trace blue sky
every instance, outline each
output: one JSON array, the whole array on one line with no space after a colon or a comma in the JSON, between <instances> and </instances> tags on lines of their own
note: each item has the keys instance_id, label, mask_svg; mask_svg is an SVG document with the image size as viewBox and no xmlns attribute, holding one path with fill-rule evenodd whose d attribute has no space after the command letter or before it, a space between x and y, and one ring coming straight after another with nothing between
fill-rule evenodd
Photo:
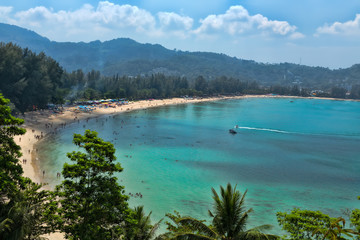
<instances>
[{"instance_id":1,"label":"blue sky","mask_svg":"<svg viewBox=\"0 0 360 240\"><path fill-rule=\"evenodd\" d=\"M97 40L105 41L126 36L142 43L158 43L170 49L178 49L186 51L208 51L222 53L244 59L249 59L266 63L292 62L313 66L322 66L332 68L345 68L360 62L360 0L217 0L112 0L106 1L84 0L79 1L69 0L14 0L10 1L0 0L0 22L12 24L32 30L54 41L82 41L87 42Z\"/></svg>"}]
</instances>

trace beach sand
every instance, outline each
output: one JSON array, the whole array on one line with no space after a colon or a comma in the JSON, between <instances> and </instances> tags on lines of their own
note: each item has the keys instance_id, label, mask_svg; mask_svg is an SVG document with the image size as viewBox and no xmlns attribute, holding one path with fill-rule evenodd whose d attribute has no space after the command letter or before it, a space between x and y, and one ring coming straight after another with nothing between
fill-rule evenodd
<instances>
[{"instance_id":1,"label":"beach sand","mask_svg":"<svg viewBox=\"0 0 360 240\"><path fill-rule=\"evenodd\" d=\"M20 161L24 171L24 176L28 177L37 183L43 183L44 174L41 168L41 164L37 157L38 156L37 145L42 143L46 138L47 135L60 131L69 124L75 123L79 121L103 115L118 114L123 112L154 107L158 107L168 105L194 103L227 99L254 98L303 98L301 97L297 97L273 95L245 95L241 96L201 98L177 98L158 100L144 100L132 102L126 105L111 107L96 107L96 109L91 112L81 112L75 109L77 107L65 107L63 113L58 113L54 114L52 110L44 110L32 112L27 112L22 116L17 116L26 120L23 126L27 131L25 135L15 137L15 142L21 147L23 155ZM60 233L54 233L49 235L43 236L51 240L60 240L64 239L64 235ZM335 99L327 98L331 100L342 100L340 99ZM318 99L325 99L323 98L315 98Z\"/></svg>"}]
</instances>

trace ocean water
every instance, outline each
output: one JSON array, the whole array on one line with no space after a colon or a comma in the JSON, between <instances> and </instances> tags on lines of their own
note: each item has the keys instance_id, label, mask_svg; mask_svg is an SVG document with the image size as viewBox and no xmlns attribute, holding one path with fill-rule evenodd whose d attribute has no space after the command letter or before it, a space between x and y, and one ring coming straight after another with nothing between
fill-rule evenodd
<instances>
[{"instance_id":1,"label":"ocean water","mask_svg":"<svg viewBox=\"0 0 360 240\"><path fill-rule=\"evenodd\" d=\"M356 198L360 193L360 102L300 99L253 98L255 99L226 100L193 104L168 106L101 117L71 125L55 136L49 138L40 148L42 154L40 158L48 182L52 185L58 183L55 173L61 171L63 163L67 161L66 153L77 149L72 143L73 133L84 133L85 129L96 130L103 139L112 142L116 148L116 155L124 170L118 176L120 184L124 185L127 193L141 193L143 197L131 197L130 206L144 205L146 211L153 211L152 217L154 221L163 218L166 213L176 210L185 215L189 215L201 219L208 219L207 210L212 208L211 188L218 190L220 185L224 185L230 182L243 192L247 189L246 205L255 209L249 220L249 227L264 224L273 224L277 233L280 229L276 220L276 211L290 211L295 207L313 210L320 210L334 217L343 216L346 209L360 208L360 203ZM236 135L229 134L228 130L236 125L240 126Z\"/></svg>"}]
</instances>

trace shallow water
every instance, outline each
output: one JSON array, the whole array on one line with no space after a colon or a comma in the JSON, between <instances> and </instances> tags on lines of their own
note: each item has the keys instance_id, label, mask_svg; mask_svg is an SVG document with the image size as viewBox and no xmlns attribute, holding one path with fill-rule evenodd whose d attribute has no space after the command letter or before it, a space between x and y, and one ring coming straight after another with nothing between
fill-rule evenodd
<instances>
[{"instance_id":1,"label":"shallow water","mask_svg":"<svg viewBox=\"0 0 360 240\"><path fill-rule=\"evenodd\" d=\"M147 211L153 211L153 220L163 218L165 213L175 210L187 215L202 219L207 219L207 210L212 208L211 187L216 189L230 181L242 192L248 189L247 205L255 210L250 219L251 226L268 223L275 225L277 230L276 211L289 211L294 207L323 211L335 217L340 216L345 209L359 207L356 196L360 195L359 189L360 175L360 102L301 99L287 99L259 98L254 99L227 100L212 102L162 107L103 117L72 125L47 141L41 148L41 160L51 185L56 183L56 172L60 171L64 162L68 160L65 153L77 149L71 142L73 133L84 133L85 129L97 130L102 139L113 142L117 150L116 155L125 171L118 176L121 184L125 185L126 191L132 193L141 192L143 198L131 198L130 202L131 206L144 205ZM228 130L236 125L240 126L236 135L229 134Z\"/></svg>"}]
</instances>

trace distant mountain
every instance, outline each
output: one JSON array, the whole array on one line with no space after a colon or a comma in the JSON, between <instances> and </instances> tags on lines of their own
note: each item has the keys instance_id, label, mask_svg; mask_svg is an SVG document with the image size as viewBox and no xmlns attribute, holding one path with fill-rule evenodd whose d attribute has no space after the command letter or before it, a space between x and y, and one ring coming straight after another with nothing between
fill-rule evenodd
<instances>
[{"instance_id":1,"label":"distant mountain","mask_svg":"<svg viewBox=\"0 0 360 240\"><path fill-rule=\"evenodd\" d=\"M348 69L332 70L321 67L312 67L288 63L274 64L268 64L258 63L254 61L235 58L222 54L203 52L186 52L167 49L157 44L142 44L127 38L121 38L103 42L95 41L87 43L81 42L55 42L26 29L11 25L0 23L0 42L12 42L24 48L26 47L38 53L42 51L56 60L68 71L80 69L86 72L95 69L106 75L135 75L159 73L184 76L193 79L200 75L208 79L223 76L238 78L244 80L255 80L264 85L272 85L276 84L287 85L297 85L315 88L328 88L335 85L350 89L352 84L360 84L360 65L355 65Z\"/></svg>"},{"instance_id":2,"label":"distant mountain","mask_svg":"<svg viewBox=\"0 0 360 240\"><path fill-rule=\"evenodd\" d=\"M34 32L17 26L0 23L0 41L3 42L12 42L18 44L19 46L23 46L28 47L35 51L42 51L50 46L50 40L46 38L41 36Z\"/></svg>"}]
</instances>

